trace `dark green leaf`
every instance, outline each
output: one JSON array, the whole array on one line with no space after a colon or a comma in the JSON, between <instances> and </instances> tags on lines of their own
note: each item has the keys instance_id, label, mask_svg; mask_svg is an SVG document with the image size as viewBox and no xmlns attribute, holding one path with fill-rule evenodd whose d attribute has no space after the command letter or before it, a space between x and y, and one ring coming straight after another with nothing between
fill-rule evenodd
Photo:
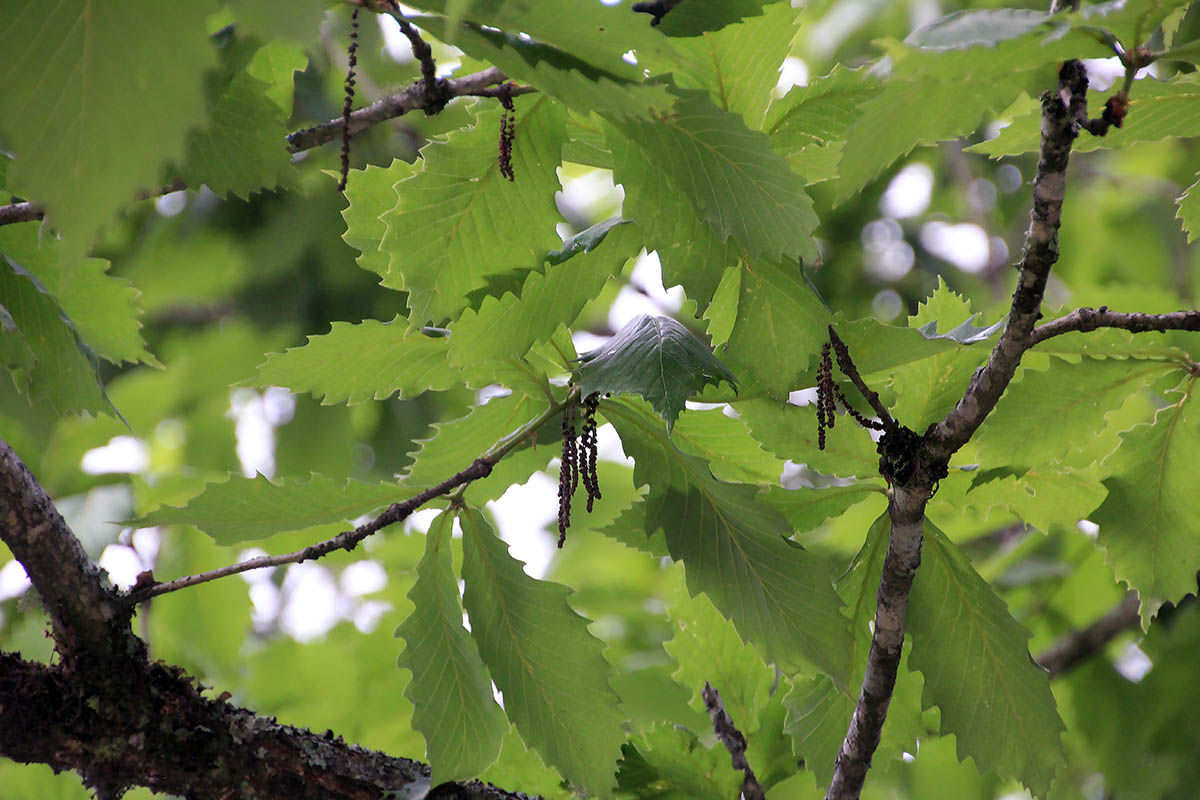
<instances>
[{"instance_id":1,"label":"dark green leaf","mask_svg":"<svg viewBox=\"0 0 1200 800\"><path fill-rule=\"evenodd\" d=\"M756 500L757 487L722 482L713 478L705 461L678 451L649 410L620 400L602 403L602 412L620 434L623 447L635 460L635 483L649 485L644 524L647 536L662 528L672 557L686 565L689 592L705 592L721 612L733 620L743 638L756 644L766 657L792 670L809 660L844 687L849 668L850 634L829 581L831 568L820 557L784 542L791 529L777 510Z\"/></svg>"},{"instance_id":2,"label":"dark green leaf","mask_svg":"<svg viewBox=\"0 0 1200 800\"><path fill-rule=\"evenodd\" d=\"M499 756L502 739L509 729L508 721L493 697L489 676L470 634L463 628L463 613L451 557L450 538L454 516L444 511L428 529L425 553L417 567L417 579L407 596L416 608L395 632L407 642L397 664L414 675L404 692L413 704L413 727L425 736L429 761L433 769L432 784L476 778Z\"/></svg>"},{"instance_id":3,"label":"dark green leaf","mask_svg":"<svg viewBox=\"0 0 1200 800\"><path fill-rule=\"evenodd\" d=\"M602 655L603 645L588 632L587 621L566 603L572 591L563 585L529 578L478 511L469 509L459 514L463 532L465 593L462 600L472 623L471 633L498 689L504 694L505 710L526 742L568 779L597 794L609 796L623 735L617 697L608 684L613 671Z\"/></svg>"},{"instance_id":4,"label":"dark green leaf","mask_svg":"<svg viewBox=\"0 0 1200 800\"><path fill-rule=\"evenodd\" d=\"M736 385L735 378L704 344L679 323L669 317L652 317L643 315L628 323L604 346L580 357L582 364L574 371L574 381L583 397L596 393L632 393L644 397L664 419L669 432L688 398L697 394L707 385L726 381Z\"/></svg>"},{"instance_id":5,"label":"dark green leaf","mask_svg":"<svg viewBox=\"0 0 1200 800\"><path fill-rule=\"evenodd\" d=\"M968 558L926 518L921 569L916 573L906 623L913 640L908 663L925 677L924 703L941 708L942 732L956 735L960 760L973 757L981 770L993 770L1003 777L1017 777L1037 795L1044 795L1062 762L1061 732L1065 727L1058 715L1046 672L1033 662L1027 644L1030 635L1010 614L1004 602L972 566Z\"/></svg>"}]
</instances>

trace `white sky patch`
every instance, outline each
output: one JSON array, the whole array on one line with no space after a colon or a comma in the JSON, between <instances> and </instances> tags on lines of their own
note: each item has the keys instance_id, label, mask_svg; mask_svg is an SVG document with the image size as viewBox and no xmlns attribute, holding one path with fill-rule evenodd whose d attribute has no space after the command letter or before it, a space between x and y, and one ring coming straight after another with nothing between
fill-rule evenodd
<instances>
[{"instance_id":1,"label":"white sky patch","mask_svg":"<svg viewBox=\"0 0 1200 800\"><path fill-rule=\"evenodd\" d=\"M564 170L559 166L558 173L562 190L556 193L556 202L561 208L565 206L591 217L595 216L593 209L606 208L615 205L619 211L625 195L623 186L614 184L611 170L603 169L590 170L574 176L564 176Z\"/></svg>"},{"instance_id":2,"label":"white sky patch","mask_svg":"<svg viewBox=\"0 0 1200 800\"><path fill-rule=\"evenodd\" d=\"M885 321L889 321L897 317L903 310L903 298L894 290L889 288L879 291L872 300L872 310L878 319Z\"/></svg>"},{"instance_id":3,"label":"white sky patch","mask_svg":"<svg viewBox=\"0 0 1200 800\"><path fill-rule=\"evenodd\" d=\"M781 63L779 79L772 93L776 97L783 97L794 86L806 86L810 78L810 71L806 62L798 57L789 56Z\"/></svg>"},{"instance_id":4,"label":"white sky patch","mask_svg":"<svg viewBox=\"0 0 1200 800\"><path fill-rule=\"evenodd\" d=\"M254 583L249 589L249 596L252 604L251 621L256 628L262 629L272 625L276 619L282 606L283 598L282 592L270 581Z\"/></svg>"},{"instance_id":5,"label":"white sky patch","mask_svg":"<svg viewBox=\"0 0 1200 800\"><path fill-rule=\"evenodd\" d=\"M933 173L930 167L922 163L914 163L906 166L893 177L880 200L879 206L881 213L894 218L906 218L915 217L925 212L930 203L934 179Z\"/></svg>"},{"instance_id":6,"label":"white sky patch","mask_svg":"<svg viewBox=\"0 0 1200 800\"><path fill-rule=\"evenodd\" d=\"M626 455L621 444L620 438L616 431L610 423L607 423L597 429L597 459L623 464L632 467L634 463L633 459Z\"/></svg>"},{"instance_id":7,"label":"white sky patch","mask_svg":"<svg viewBox=\"0 0 1200 800\"><path fill-rule=\"evenodd\" d=\"M509 546L511 555L525 564L524 571L533 578L541 579L545 575L556 551L554 538L546 533L548 525L558 517L557 483L544 472L535 472L525 484L513 485L498 499L487 503L499 528L499 535Z\"/></svg>"},{"instance_id":8,"label":"white sky patch","mask_svg":"<svg viewBox=\"0 0 1200 800\"><path fill-rule=\"evenodd\" d=\"M187 205L188 199L186 190L171 192L156 198L154 202L156 211L160 216L169 218L175 216L183 211Z\"/></svg>"},{"instance_id":9,"label":"white sky patch","mask_svg":"<svg viewBox=\"0 0 1200 800\"><path fill-rule=\"evenodd\" d=\"M669 289L664 288L660 259L656 251L641 255L633 268L630 281L634 285L639 288L660 306L665 311L675 313L681 308L684 300L684 293L682 287L674 286Z\"/></svg>"},{"instance_id":10,"label":"white sky patch","mask_svg":"<svg viewBox=\"0 0 1200 800\"><path fill-rule=\"evenodd\" d=\"M358 597L380 591L387 585L388 579L386 572L379 563L371 560L363 560L351 564L342 570L339 580L342 591L349 595Z\"/></svg>"},{"instance_id":11,"label":"white sky patch","mask_svg":"<svg viewBox=\"0 0 1200 800\"><path fill-rule=\"evenodd\" d=\"M817 399L818 392L815 386L807 389L796 390L789 393L788 399L788 403L794 405L803 407L815 403Z\"/></svg>"},{"instance_id":12,"label":"white sky patch","mask_svg":"<svg viewBox=\"0 0 1200 800\"><path fill-rule=\"evenodd\" d=\"M822 60L828 58L841 44L844 40L872 19L878 12L887 0L869 0L868 2L838 3L834 4L829 13L808 27L808 44L816 56Z\"/></svg>"},{"instance_id":13,"label":"white sky patch","mask_svg":"<svg viewBox=\"0 0 1200 800\"><path fill-rule=\"evenodd\" d=\"M1114 85L1116 81L1123 79L1125 68L1118 57L1114 56L1106 59L1083 59L1087 72L1090 89L1102 92L1106 91ZM1138 70L1135 74L1135 81L1149 75L1157 75L1154 64L1149 67Z\"/></svg>"},{"instance_id":14,"label":"white sky patch","mask_svg":"<svg viewBox=\"0 0 1200 800\"><path fill-rule=\"evenodd\" d=\"M1077 524L1077 529L1090 538L1095 539L1098 535L1099 529L1099 525L1089 520L1080 520Z\"/></svg>"},{"instance_id":15,"label":"white sky patch","mask_svg":"<svg viewBox=\"0 0 1200 800\"><path fill-rule=\"evenodd\" d=\"M281 628L298 641L307 642L320 638L346 616L347 602L337 590L337 585L328 569L319 565L303 563L290 566L284 580L283 587L286 603L279 617Z\"/></svg>"},{"instance_id":16,"label":"white sky patch","mask_svg":"<svg viewBox=\"0 0 1200 800\"><path fill-rule=\"evenodd\" d=\"M150 452L145 443L134 437L126 435L113 437L106 445L91 449L84 454L81 461L81 468L84 473L93 475L117 473L141 473L149 467Z\"/></svg>"},{"instance_id":17,"label":"white sky patch","mask_svg":"<svg viewBox=\"0 0 1200 800\"><path fill-rule=\"evenodd\" d=\"M422 534L426 534L436 517L441 513L441 509L431 508L422 508L412 513L405 521L405 529Z\"/></svg>"},{"instance_id":18,"label":"white sky patch","mask_svg":"<svg viewBox=\"0 0 1200 800\"><path fill-rule=\"evenodd\" d=\"M229 416L235 420L236 450L244 477L251 478L260 473L269 478L273 477L275 469L274 450L275 441L274 426L268 418L263 396L251 389L236 389L231 392Z\"/></svg>"},{"instance_id":19,"label":"white sky patch","mask_svg":"<svg viewBox=\"0 0 1200 800\"><path fill-rule=\"evenodd\" d=\"M113 584L123 589L127 589L133 586L139 573L145 568L141 558L133 548L124 545L114 544L106 547L101 555L98 563L108 574Z\"/></svg>"},{"instance_id":20,"label":"white sky patch","mask_svg":"<svg viewBox=\"0 0 1200 800\"><path fill-rule=\"evenodd\" d=\"M0 602L24 594L32 585L22 564L18 560L12 559L0 569Z\"/></svg>"},{"instance_id":21,"label":"white sky patch","mask_svg":"<svg viewBox=\"0 0 1200 800\"><path fill-rule=\"evenodd\" d=\"M1133 642L1129 642L1122 651L1116 660L1114 666L1121 675L1132 682L1140 682L1153 667L1153 661Z\"/></svg>"},{"instance_id":22,"label":"white sky patch","mask_svg":"<svg viewBox=\"0 0 1200 800\"><path fill-rule=\"evenodd\" d=\"M622 55L622 60L629 64L634 65L638 63L634 50L631 49Z\"/></svg>"},{"instance_id":23,"label":"white sky patch","mask_svg":"<svg viewBox=\"0 0 1200 800\"><path fill-rule=\"evenodd\" d=\"M610 327L614 330L619 330L634 319L642 315L657 316L663 316L662 309L653 299L637 289L628 285L621 288L608 313L608 320Z\"/></svg>"},{"instance_id":24,"label":"white sky patch","mask_svg":"<svg viewBox=\"0 0 1200 800\"><path fill-rule=\"evenodd\" d=\"M991 243L986 231L980 226L972 223L963 223L953 224L942 221L932 221L922 226L920 233L920 241L929 252L949 262L965 272L976 273L987 267L991 260Z\"/></svg>"},{"instance_id":25,"label":"white sky patch","mask_svg":"<svg viewBox=\"0 0 1200 800\"><path fill-rule=\"evenodd\" d=\"M384 40L384 49L395 62L401 64L412 62L414 58L409 40L404 35L397 20L387 14L375 14Z\"/></svg>"},{"instance_id":26,"label":"white sky patch","mask_svg":"<svg viewBox=\"0 0 1200 800\"><path fill-rule=\"evenodd\" d=\"M608 341L610 337L597 335L587 331L576 331L572 333L572 341L575 348L580 355L600 348Z\"/></svg>"}]
</instances>

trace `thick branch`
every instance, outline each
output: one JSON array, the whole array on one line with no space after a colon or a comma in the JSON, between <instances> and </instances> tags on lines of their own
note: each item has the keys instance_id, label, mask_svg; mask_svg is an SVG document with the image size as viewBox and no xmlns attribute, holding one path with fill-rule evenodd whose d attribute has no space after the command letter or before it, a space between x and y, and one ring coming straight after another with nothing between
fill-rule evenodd
<instances>
[{"instance_id":1,"label":"thick branch","mask_svg":"<svg viewBox=\"0 0 1200 800\"><path fill-rule=\"evenodd\" d=\"M1078 133L1076 109L1086 102L1087 78L1083 65L1077 61L1067 61L1061 69L1058 92L1046 92L1042 98L1041 142L1030 224L1006 327L984 367L975 373L963 397L952 412L932 429L927 437L926 450L930 458L945 461L968 441L994 407L1013 377L1024 353L1033 343L1031 335L1038 318L1049 273L1059 254L1057 237L1061 219L1070 149Z\"/></svg>"},{"instance_id":2,"label":"thick branch","mask_svg":"<svg viewBox=\"0 0 1200 800\"><path fill-rule=\"evenodd\" d=\"M930 495L928 489L911 490L897 486L889 502L889 513L892 522L888 547L878 591L874 630L861 692L836 762L834 775L825 800L857 800L878 745L897 677L903 643L908 600L921 556L922 532L925 505Z\"/></svg>"},{"instance_id":3,"label":"thick branch","mask_svg":"<svg viewBox=\"0 0 1200 800\"><path fill-rule=\"evenodd\" d=\"M1159 314L1137 313L1122 313L1110 311L1105 305L1097 309L1086 307L1077 309L1064 316L1034 328L1031 337L1031 345L1035 345L1052 337L1072 332L1087 332L1101 328L1118 328L1137 333L1143 332L1175 330L1200 331L1200 310L1185 310Z\"/></svg>"},{"instance_id":4,"label":"thick branch","mask_svg":"<svg viewBox=\"0 0 1200 800\"><path fill-rule=\"evenodd\" d=\"M1130 590L1119 604L1086 628L1066 634L1045 651L1036 659L1038 664L1048 671L1052 679L1059 677L1101 650L1111 641L1123 632L1137 628L1140 623L1138 594Z\"/></svg>"},{"instance_id":5,"label":"thick branch","mask_svg":"<svg viewBox=\"0 0 1200 800\"><path fill-rule=\"evenodd\" d=\"M103 701L82 693L64 668L25 661L15 654L0 653L0 703L5 724L0 725L0 755L18 762L47 764L56 770L75 770L102 797L115 797L127 786L140 785L165 794L202 800L229 798L288 800L372 800L392 794L421 797L429 787L430 771L428 765L351 745L327 730L323 735L285 725L221 701L202 697L194 679L176 668L131 657L124 669L148 688L121 715L104 714ZM486 784L471 782L456 785L456 797L478 800L523 800L524 794L507 792Z\"/></svg>"},{"instance_id":6,"label":"thick branch","mask_svg":"<svg viewBox=\"0 0 1200 800\"><path fill-rule=\"evenodd\" d=\"M503 83L508 79L500 69L493 67L459 78L440 80L436 99L431 100L423 81L418 81L402 91L371 104L350 114L350 133L354 135L372 126L400 116L412 110L421 109L434 114L452 98L469 96L492 97L499 95L495 85ZM288 152L295 153L311 149L339 138L343 128L343 119L339 117L316 126L299 130L285 138ZM30 202L20 202L0 207L0 225L39 220L45 217L45 206ZM505 87L506 92L512 95L532 93L537 90L527 86ZM186 188L181 182L175 181L159 194ZM140 200L153 195L139 195Z\"/></svg>"},{"instance_id":7,"label":"thick branch","mask_svg":"<svg viewBox=\"0 0 1200 800\"><path fill-rule=\"evenodd\" d=\"M98 568L90 562L80 543L28 469L6 442L0 439L0 537L23 566L49 614L54 638L64 658L86 649L93 649L110 636L110 626L127 625L128 616L113 592L102 587Z\"/></svg>"}]
</instances>

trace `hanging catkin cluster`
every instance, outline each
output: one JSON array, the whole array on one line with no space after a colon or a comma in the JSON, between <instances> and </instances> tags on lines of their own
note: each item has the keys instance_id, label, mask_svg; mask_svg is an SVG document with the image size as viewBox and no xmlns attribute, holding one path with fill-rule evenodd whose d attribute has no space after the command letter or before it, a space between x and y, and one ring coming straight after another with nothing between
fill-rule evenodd
<instances>
[{"instance_id":1,"label":"hanging catkin cluster","mask_svg":"<svg viewBox=\"0 0 1200 800\"><path fill-rule=\"evenodd\" d=\"M350 151L350 119L355 89L355 71L357 63L358 31L358 18L360 9L356 7L353 11L351 17L351 24L350 43L348 51L348 70L344 85L345 93L342 120L341 172L337 191L344 191L346 187L349 169Z\"/></svg>"},{"instance_id":2,"label":"hanging catkin cluster","mask_svg":"<svg viewBox=\"0 0 1200 800\"><path fill-rule=\"evenodd\" d=\"M512 149L515 136L515 108L511 94L500 94L499 99L504 109L500 122L500 131L498 157L498 164L501 175L512 182L516 179L512 164Z\"/></svg>"},{"instance_id":3,"label":"hanging catkin cluster","mask_svg":"<svg viewBox=\"0 0 1200 800\"><path fill-rule=\"evenodd\" d=\"M572 497L582 479L587 495L587 512L593 511L594 500L601 498L596 468L597 448L597 439L595 415L598 407L599 393L593 393L582 401L583 414L582 427L577 439L575 423L575 406L569 406L564 409L562 420L562 447L558 491L559 506L558 511L559 549L565 544L566 531L570 525Z\"/></svg>"},{"instance_id":4,"label":"hanging catkin cluster","mask_svg":"<svg viewBox=\"0 0 1200 800\"><path fill-rule=\"evenodd\" d=\"M822 348L821 360L817 372L817 399L818 443L820 451L825 449L825 431L835 426L837 403L841 405L862 427L877 430L884 430L883 425L866 417L851 406L833 378L832 371L831 344L827 341Z\"/></svg>"}]
</instances>

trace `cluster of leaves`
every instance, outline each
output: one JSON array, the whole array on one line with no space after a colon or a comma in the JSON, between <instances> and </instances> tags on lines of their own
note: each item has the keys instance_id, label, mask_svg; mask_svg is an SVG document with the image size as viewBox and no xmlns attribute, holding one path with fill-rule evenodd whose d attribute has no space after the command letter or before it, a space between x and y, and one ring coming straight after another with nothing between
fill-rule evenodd
<instances>
[{"instance_id":1,"label":"cluster of leaves","mask_svg":"<svg viewBox=\"0 0 1200 800\"><path fill-rule=\"evenodd\" d=\"M399 624L401 675L384 674L391 644L336 628L330 692L281 697L271 678L300 660L291 639L246 654L220 603L248 611L245 591L223 582L156 603L150 631L157 655L241 685L237 699L432 762L435 782L479 777L556 797L577 789L639 797L732 797L741 781L698 710L705 680L717 687L749 743L748 757L770 797L804 797L829 777L860 686L888 528L874 442L855 426L818 427L832 408L791 401L817 382L830 323L896 418L916 431L946 415L985 358L997 326L977 327L973 305L940 281L904 326L829 310L802 265L818 261L818 209L845 207L913 148L971 134L998 114L1012 124L969 150L998 158L1037 149L1036 101L1062 61L1161 43L1162 63L1196 62L1194 42L1171 47L1187 11L1184 2L1117 2L1058 17L1022 10L958 11L882 47L875 69L837 67L778 97L777 68L797 50L801 15L790 3L685 1L654 26L621 3L416 1L420 29L539 92L516 99L517 117L490 101L452 104L416 158L350 172L343 235L371 280L369 308L296 289L300 268L333 297L352 281L318 265L328 245L293 233L337 218L329 176L296 167L284 146L322 5L285 30L244 2L166 11L149 2L86 10L84 0L59 0L0 20L0 135L13 160L0 159L0 187L46 203L52 235L34 222L0 228L0 361L9 373L0 432L24 454L55 438L34 469L57 494L94 488L76 469L83 451L128 432L156 444L158 481L131 480L127 513L140 526L203 530L213 541L172 536L158 571L214 568L254 539L281 551L431 486L503 445L509 453L492 474L445 502L424 539L393 533L371 553L393 575L385 596ZM1108 773L1123 757L1112 733L1087 727L1068 738L1046 675L1029 659L1030 630L1039 643L1103 610L1124 582L1141 593L1144 619L1197 589L1200 511L1188 467L1200 444L1196 335L1107 332L1056 337L1030 354L1003 401L941 482L910 607L911 644L884 732L883 755L921 751L913 768L897 761L890 779L919 796L931 769L967 770L980 797L1015 779L1038 795L1070 796L1093 767ZM613 393L597 407L634 463L600 463L604 495L558 566L562 583L529 577L488 522L487 503L550 467L557 426L544 420L572 396ZM302 401L276 441L277 480L211 475L236 467L227 393L232 385L311 395ZM1114 149L1200 134L1195 72L1184 67L1163 81L1133 85L1127 126L1080 147ZM642 317L581 358L570 335L590 326L643 251L657 253L665 285L683 287L691 318ZM241 320L145 345L139 313L168 317L186 299L211 312L233 293L243 306L308 306L312 313L263 335ZM558 171L570 166L609 171L625 192L620 214L561 239ZM177 180L228 198L221 228L189 230L195 216L151 224L144 206L113 226L111 217L135 192ZM414 453L364 467L348 456L358 429L388 430L387 444L419 439ZM279 190L275 229L242 236L234 219L250 191ZM1086 693L1138 694L1096 666L1072 685L1071 729L1087 716ZM1043 532L974 562L964 541L1018 521ZM182 286L165 279L174 245L155 250L155 230L165 240L186 236L205 258ZM1096 304L1126 300L1134 311L1175 310L1181 302L1168 292L1095 292ZM611 598L636 570L653 577L634 599L668 603L666 619ZM578 611L626 610L639 631L606 637ZM1184 653L1195 621L1153 635L1162 653ZM1190 239L1200 231L1196 184L1177 204ZM1172 796L1195 769L1183 757L1155 796ZM1081 518L1101 526L1096 546L1070 537ZM1078 568L1071 582L1035 569L1051 561ZM817 277L824 283L856 281L833 263ZM317 324L330 330L267 358ZM589 574L589 551L621 566ZM172 443L170 420L187 420L186 444ZM88 249L116 254L117 275ZM352 724L333 715L341 707L362 710ZM507 392L481 403L477 390L496 386ZM184 632L203 623L200 650ZM1112 785L1145 789L1118 771ZM1104 588L1075 599L1086 580ZM496 130L509 145L498 163ZM688 406L694 396L724 409Z\"/></svg>"}]
</instances>

